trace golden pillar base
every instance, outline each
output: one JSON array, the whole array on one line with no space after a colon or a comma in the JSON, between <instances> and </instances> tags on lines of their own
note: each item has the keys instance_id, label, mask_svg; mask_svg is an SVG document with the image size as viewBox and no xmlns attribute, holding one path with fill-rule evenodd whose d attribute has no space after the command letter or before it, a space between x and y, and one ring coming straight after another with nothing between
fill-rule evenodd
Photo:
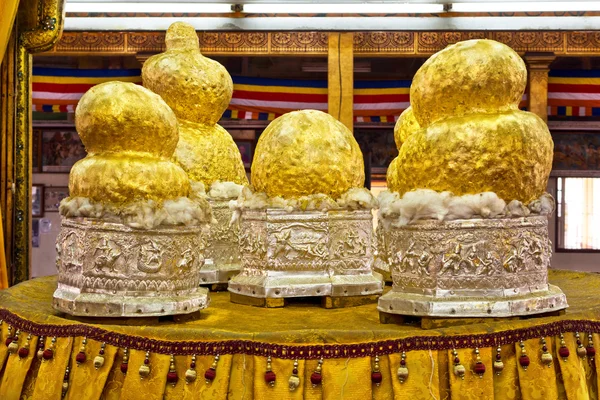
<instances>
[{"instance_id":1,"label":"golden pillar base","mask_svg":"<svg viewBox=\"0 0 600 400\"><path fill-rule=\"evenodd\" d=\"M63 218L61 230L57 240L58 287L54 293L53 306L58 310L72 315L94 317L142 317L192 313L207 307L209 303L208 290L199 286L199 271L203 261L204 244L201 235L202 226L184 226L162 227L150 230L133 229L125 225L83 218Z\"/></svg>"},{"instance_id":2,"label":"golden pillar base","mask_svg":"<svg viewBox=\"0 0 600 400\"><path fill-rule=\"evenodd\" d=\"M504 317L540 314L561 310L567 307L566 297L559 288L548 284L547 278L551 252L551 246L548 236L546 216L532 216L523 218L458 220L445 222L433 221L422 221L402 227L392 227L385 232L388 245L387 257L390 262L394 284L393 289L379 299L378 310L383 313L413 316L442 317Z\"/></svg>"},{"instance_id":3,"label":"golden pillar base","mask_svg":"<svg viewBox=\"0 0 600 400\"><path fill-rule=\"evenodd\" d=\"M360 296L368 298L383 292L383 280L381 275L372 271L373 258L372 251L372 218L370 210L302 211L289 212L279 209L247 210L243 213L240 231L241 273L230 280L228 290L233 294L232 301L244 297L269 300L299 297L330 297L335 298ZM268 307L267 302L245 300L241 303ZM357 305L345 301L345 305Z\"/></svg>"}]
</instances>

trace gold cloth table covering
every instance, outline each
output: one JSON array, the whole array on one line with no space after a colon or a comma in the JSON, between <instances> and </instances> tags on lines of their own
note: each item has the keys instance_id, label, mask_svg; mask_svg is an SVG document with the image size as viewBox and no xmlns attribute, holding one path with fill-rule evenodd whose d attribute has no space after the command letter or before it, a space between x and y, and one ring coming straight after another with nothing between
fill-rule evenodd
<instances>
[{"instance_id":1,"label":"gold cloth table covering","mask_svg":"<svg viewBox=\"0 0 600 400\"><path fill-rule=\"evenodd\" d=\"M0 344L0 399L60 399L63 391L65 399L301 399L493 399L598 399L598 366L600 357L592 357L595 347L600 345L600 275L562 271L550 271L550 281L563 289L571 306L563 316L501 321L425 330L413 325L379 324L376 304L343 309L322 309L315 305L293 304L283 309L267 309L231 304L226 293L212 293L211 308L203 310L198 318L180 322L158 320L154 325L135 326L130 318L122 323L90 324L66 318L50 306L56 283L55 277L34 279L0 292L1 339ZM403 350L409 374L403 384L396 376ZM194 354L197 379L187 385L185 378ZM272 387L266 382L267 356L271 356L271 368L277 379ZM15 336L18 329L18 351L9 355L6 338ZM292 375L295 361L300 385L291 392L287 382ZM553 359L549 367L542 362L542 336ZM322 384L313 386L310 378L322 361ZM493 368L498 349L504 368L498 376ZM206 384L204 373L216 362L214 380ZM454 373L456 359L466 368L463 380ZM142 365L149 365L149 375L142 380L139 371ZM379 358L380 386L371 382L377 379L375 358ZM475 367L478 360L485 365L485 372L480 376ZM125 375L122 371L125 347L128 353ZM96 369L93 363L100 355L104 362ZM525 354L530 362L527 369L523 368Z\"/></svg>"}]
</instances>

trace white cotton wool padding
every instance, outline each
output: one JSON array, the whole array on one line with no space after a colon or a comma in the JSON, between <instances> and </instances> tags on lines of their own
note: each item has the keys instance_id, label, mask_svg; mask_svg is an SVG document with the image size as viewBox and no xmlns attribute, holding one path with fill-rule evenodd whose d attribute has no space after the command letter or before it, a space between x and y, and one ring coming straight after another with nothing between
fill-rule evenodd
<instances>
[{"instance_id":1,"label":"white cotton wool padding","mask_svg":"<svg viewBox=\"0 0 600 400\"><path fill-rule=\"evenodd\" d=\"M521 202L517 200L513 200L508 203L506 207L505 214L508 217L516 218L521 217L525 217L530 214L530 210Z\"/></svg>"},{"instance_id":2,"label":"white cotton wool padding","mask_svg":"<svg viewBox=\"0 0 600 400\"><path fill-rule=\"evenodd\" d=\"M487 192L471 195L455 196L449 192L438 192L427 189L418 189L404 194L402 198L396 193L385 191L378 196L379 206L379 219L387 229L391 226L403 226L419 220L450 220L479 218L524 217L532 213L539 215L549 215L554 209L554 200L550 194L544 194L537 200L533 202L527 207L517 200L511 201L508 205L493 192Z\"/></svg>"},{"instance_id":3,"label":"white cotton wool padding","mask_svg":"<svg viewBox=\"0 0 600 400\"><path fill-rule=\"evenodd\" d=\"M134 202L123 206L96 203L82 197L68 197L61 202L59 210L64 217L82 217L98 219L108 222L121 223L137 229L151 229L161 226L186 225L200 225L211 221L212 215L208 202L201 198L193 199L182 197L172 200L165 200L162 205L152 200Z\"/></svg>"},{"instance_id":4,"label":"white cotton wool padding","mask_svg":"<svg viewBox=\"0 0 600 400\"><path fill-rule=\"evenodd\" d=\"M190 198L206 197L206 190L204 185L202 182L190 180Z\"/></svg>"},{"instance_id":5,"label":"white cotton wool padding","mask_svg":"<svg viewBox=\"0 0 600 400\"><path fill-rule=\"evenodd\" d=\"M365 188L351 188L345 193L337 200L337 204L342 208L347 209L375 209L379 206L377 200L370 191Z\"/></svg>"},{"instance_id":6,"label":"white cotton wool padding","mask_svg":"<svg viewBox=\"0 0 600 400\"><path fill-rule=\"evenodd\" d=\"M446 216L448 220L473 218L474 216L486 218L493 218L503 214L506 205L505 201L501 199L493 192L486 192L474 195L452 196L448 205L448 212Z\"/></svg>"},{"instance_id":7,"label":"white cotton wool padding","mask_svg":"<svg viewBox=\"0 0 600 400\"><path fill-rule=\"evenodd\" d=\"M285 210L290 213L295 210L312 211L318 210L322 211L348 209L368 209L377 208L378 203L370 191L364 188L353 188L346 192L336 201L328 195L322 194L314 194L295 198L285 199L281 197L269 197L264 193L253 193L249 187L244 187L237 201L229 203L231 209L235 210L276 208Z\"/></svg>"},{"instance_id":8,"label":"white cotton wool padding","mask_svg":"<svg viewBox=\"0 0 600 400\"><path fill-rule=\"evenodd\" d=\"M443 220L448 212L448 205L451 195L449 192L438 192L427 189L423 189L406 193L400 203L400 217L399 224L404 225L409 224L410 222L422 219L432 219Z\"/></svg>"},{"instance_id":9,"label":"white cotton wool padding","mask_svg":"<svg viewBox=\"0 0 600 400\"><path fill-rule=\"evenodd\" d=\"M220 200L229 199L235 199L239 197L241 193L244 186L233 182L223 182L217 181L212 184L209 193L208 191L208 196L214 199L222 199Z\"/></svg>"}]
</instances>

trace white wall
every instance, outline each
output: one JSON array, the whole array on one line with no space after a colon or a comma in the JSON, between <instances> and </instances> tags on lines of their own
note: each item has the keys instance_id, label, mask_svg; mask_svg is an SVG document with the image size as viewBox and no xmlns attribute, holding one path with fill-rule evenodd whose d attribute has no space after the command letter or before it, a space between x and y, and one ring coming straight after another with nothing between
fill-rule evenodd
<instances>
[{"instance_id":1,"label":"white wall","mask_svg":"<svg viewBox=\"0 0 600 400\"><path fill-rule=\"evenodd\" d=\"M554 252L552 258L551 267L555 269L562 269L582 271L600 272L600 253L584 253L562 252L556 252L556 247L554 243L555 239L556 221L556 214L553 214L549 221L549 234L550 238L553 243L553 248ZM556 198L556 178L551 178L549 181L547 190ZM598 234L600 234L600 227L598 227Z\"/></svg>"},{"instance_id":2,"label":"white wall","mask_svg":"<svg viewBox=\"0 0 600 400\"><path fill-rule=\"evenodd\" d=\"M55 264L56 253L55 246L55 242L60 229L60 217L58 212L45 212L42 218L47 219L51 222L51 231L45 234L40 232L40 246L36 248L32 246L32 253L31 276L36 277L51 275L55 275L57 272ZM33 184L43 184L47 187L50 186L63 187L68 185L69 174L33 173Z\"/></svg>"}]
</instances>

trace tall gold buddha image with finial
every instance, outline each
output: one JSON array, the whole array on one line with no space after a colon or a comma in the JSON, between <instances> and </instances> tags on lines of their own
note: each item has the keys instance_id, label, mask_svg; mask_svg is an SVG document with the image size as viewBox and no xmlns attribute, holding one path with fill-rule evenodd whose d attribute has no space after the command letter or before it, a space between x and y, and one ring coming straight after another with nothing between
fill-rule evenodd
<instances>
[{"instance_id":1,"label":"tall gold buddha image with finial","mask_svg":"<svg viewBox=\"0 0 600 400\"><path fill-rule=\"evenodd\" d=\"M179 128L179 140L174 153L174 159L187 173L195 189L205 188L217 222L211 225L211 237L206 253L206 262L202 271L202 284L225 284L231 276L239 270L239 256L236 228L228 226L232 215L227 205L229 200L237 198L243 185L248 185L248 180L238 147L228 132L217 123L231 101L233 90L232 80L225 67L201 54L198 37L194 27L186 23L176 22L169 27L166 34L166 51L151 57L145 62L142 71L143 85L161 96L172 109L177 117Z\"/></svg>"},{"instance_id":2,"label":"tall gold buddha image with finial","mask_svg":"<svg viewBox=\"0 0 600 400\"><path fill-rule=\"evenodd\" d=\"M399 152L398 160L389 171L389 184L400 193L426 188L438 191L450 191L456 195L472 194L491 191L504 200L517 200L527 204L544 194L552 164L553 144L547 125L537 115L518 109L528 80L526 66L520 56L506 45L489 40L471 40L450 46L431 57L418 71L414 77L410 91L411 107L399 118L395 131L395 137Z\"/></svg>"},{"instance_id":3,"label":"tall gold buddha image with finial","mask_svg":"<svg viewBox=\"0 0 600 400\"><path fill-rule=\"evenodd\" d=\"M199 286L204 247L203 233L212 219L210 203L192 193L188 174L171 159L178 142L177 118L170 108L158 95L134 83L106 82L93 87L84 94L78 104L75 115L76 128L88 154L74 165L69 176L69 196L60 204L61 230L57 240L58 287L54 295L54 307L69 314L91 316L151 316L189 313L208 306L207 290Z\"/></svg>"},{"instance_id":4,"label":"tall gold buddha image with finial","mask_svg":"<svg viewBox=\"0 0 600 400\"><path fill-rule=\"evenodd\" d=\"M548 284L547 270L551 256L547 217L554 210L554 200L546 191L553 155L553 141L545 122L537 115L519 109L527 83L527 70L524 62L514 50L504 44L490 40L470 40L451 45L430 57L415 74L410 90L410 107L402 113L395 126L394 135L399 155L390 164L387 174L388 191L381 192L379 199L377 269L391 274L394 288L378 300L381 313L446 317L509 316L535 314L567 307L565 297L559 288Z\"/></svg>"}]
</instances>

